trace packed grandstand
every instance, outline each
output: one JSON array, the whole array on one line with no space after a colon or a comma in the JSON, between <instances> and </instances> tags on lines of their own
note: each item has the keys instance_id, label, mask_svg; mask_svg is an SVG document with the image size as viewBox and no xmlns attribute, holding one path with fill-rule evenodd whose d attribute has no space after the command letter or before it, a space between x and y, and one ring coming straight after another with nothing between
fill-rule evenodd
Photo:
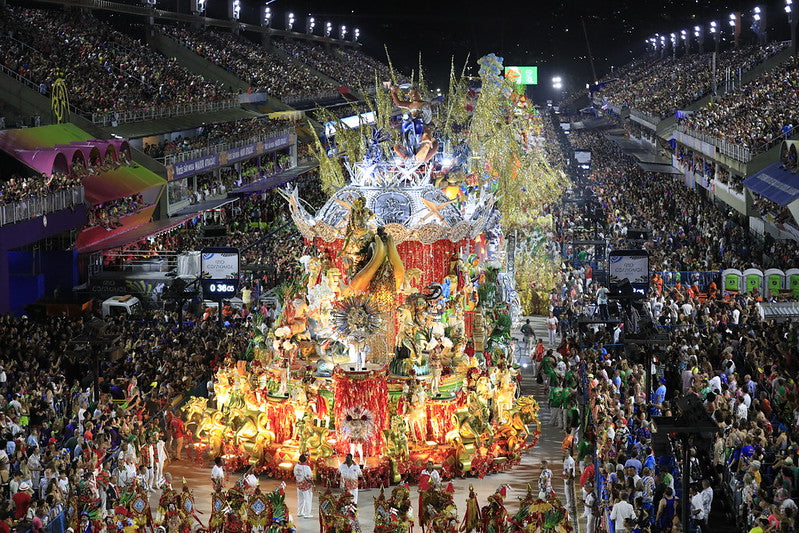
<instances>
[{"instance_id":1,"label":"packed grandstand","mask_svg":"<svg viewBox=\"0 0 799 533\"><path fill-rule=\"evenodd\" d=\"M229 21L191 22L169 13L123 25L115 15L132 10L110 2L93 12L10 0L0 11L0 374L0 531L122 530L311 531L317 523L299 519L317 515L323 531L409 531L415 523L440 531L534 531L536 520L563 531L795 531L799 490L799 218L795 41L728 42L714 50L655 47L562 100L543 104L505 88L500 57L479 58L479 78L456 78L444 96L418 93L411 79L363 52L355 41L285 32L232 30ZM206 260L236 257L233 272L216 279ZM639 269L641 256L647 263L635 278L619 274L617 260ZM402 491L419 486L419 506ZM505 484L522 497L506 500ZM301 507L313 490L314 509Z\"/></svg>"}]
</instances>

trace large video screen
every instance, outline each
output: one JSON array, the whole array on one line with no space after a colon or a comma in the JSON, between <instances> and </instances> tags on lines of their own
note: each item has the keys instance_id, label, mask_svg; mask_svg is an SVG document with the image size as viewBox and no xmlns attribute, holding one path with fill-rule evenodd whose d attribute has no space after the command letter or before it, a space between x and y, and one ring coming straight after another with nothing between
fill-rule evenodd
<instances>
[{"instance_id":1,"label":"large video screen","mask_svg":"<svg viewBox=\"0 0 799 533\"><path fill-rule=\"evenodd\" d=\"M507 66L505 69L505 78L517 85L538 85L538 66Z\"/></svg>"}]
</instances>

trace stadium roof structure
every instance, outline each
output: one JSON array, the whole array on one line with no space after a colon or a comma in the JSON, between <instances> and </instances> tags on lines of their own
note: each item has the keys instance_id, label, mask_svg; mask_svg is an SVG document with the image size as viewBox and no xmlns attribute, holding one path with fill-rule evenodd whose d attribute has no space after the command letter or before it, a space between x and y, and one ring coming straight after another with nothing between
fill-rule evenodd
<instances>
[{"instance_id":1,"label":"stadium roof structure","mask_svg":"<svg viewBox=\"0 0 799 533\"><path fill-rule=\"evenodd\" d=\"M743 181L744 186L756 193L781 206L785 206L799 198L799 188L795 184L799 183L797 176L794 172L784 169L781 162L775 162L749 177Z\"/></svg>"},{"instance_id":2,"label":"stadium roof structure","mask_svg":"<svg viewBox=\"0 0 799 533\"><path fill-rule=\"evenodd\" d=\"M87 159L97 156L104 161L110 156L115 160L120 153L126 152L130 161L130 147L125 139L95 139L88 133L73 124L68 123L40 127L0 131L0 149L35 171L47 175L51 174L55 171L68 171L71 164L75 162L86 163ZM86 201L93 205L133 195L154 187L161 187L167 183L163 178L143 167L134 163L130 165L123 165L101 173L89 175L82 180Z\"/></svg>"}]
</instances>

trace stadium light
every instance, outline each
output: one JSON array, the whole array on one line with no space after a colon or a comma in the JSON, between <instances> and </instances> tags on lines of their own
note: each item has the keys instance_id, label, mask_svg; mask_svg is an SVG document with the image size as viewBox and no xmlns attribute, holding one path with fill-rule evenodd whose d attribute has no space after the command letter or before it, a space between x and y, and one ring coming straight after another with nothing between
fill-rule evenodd
<instances>
[{"instance_id":1,"label":"stadium light","mask_svg":"<svg viewBox=\"0 0 799 533\"><path fill-rule=\"evenodd\" d=\"M339 33L339 37L341 40L345 40L347 33L347 29L346 25L342 25L341 24Z\"/></svg>"},{"instance_id":2,"label":"stadium light","mask_svg":"<svg viewBox=\"0 0 799 533\"><path fill-rule=\"evenodd\" d=\"M206 10L206 0L195 0L194 5L194 12L198 14L203 14Z\"/></svg>"},{"instance_id":3,"label":"stadium light","mask_svg":"<svg viewBox=\"0 0 799 533\"><path fill-rule=\"evenodd\" d=\"M286 16L286 30L290 31L293 30L293 26L295 21L295 17L293 12L289 12Z\"/></svg>"},{"instance_id":4,"label":"stadium light","mask_svg":"<svg viewBox=\"0 0 799 533\"><path fill-rule=\"evenodd\" d=\"M329 37L331 36L333 27L331 22L327 21L325 27L325 31L324 33L325 37Z\"/></svg>"},{"instance_id":5,"label":"stadium light","mask_svg":"<svg viewBox=\"0 0 799 533\"><path fill-rule=\"evenodd\" d=\"M792 10L792 0L785 0L785 3L784 10L786 14L791 14Z\"/></svg>"},{"instance_id":6,"label":"stadium light","mask_svg":"<svg viewBox=\"0 0 799 533\"><path fill-rule=\"evenodd\" d=\"M310 34L314 34L313 33L315 26L315 18L309 14L309 16L306 20L306 33Z\"/></svg>"},{"instance_id":7,"label":"stadium light","mask_svg":"<svg viewBox=\"0 0 799 533\"><path fill-rule=\"evenodd\" d=\"M681 30L681 38L682 40L686 40L687 38L687 31L685 30Z\"/></svg>"},{"instance_id":8,"label":"stadium light","mask_svg":"<svg viewBox=\"0 0 799 533\"><path fill-rule=\"evenodd\" d=\"M761 8L757 5L753 10L753 18L755 22L759 22L761 19Z\"/></svg>"},{"instance_id":9,"label":"stadium light","mask_svg":"<svg viewBox=\"0 0 799 533\"><path fill-rule=\"evenodd\" d=\"M710 33L716 33L717 31L717 24L715 21L711 21L710 24Z\"/></svg>"},{"instance_id":10,"label":"stadium light","mask_svg":"<svg viewBox=\"0 0 799 533\"><path fill-rule=\"evenodd\" d=\"M267 27L271 25L272 13L271 8L267 4L264 8L263 15L263 25Z\"/></svg>"},{"instance_id":11,"label":"stadium light","mask_svg":"<svg viewBox=\"0 0 799 533\"><path fill-rule=\"evenodd\" d=\"M729 24L731 27L735 27L736 25L736 17L735 13L731 13L729 17Z\"/></svg>"},{"instance_id":12,"label":"stadium light","mask_svg":"<svg viewBox=\"0 0 799 533\"><path fill-rule=\"evenodd\" d=\"M353 42L357 42L359 38L360 34L360 32L359 28L355 28L353 34L353 39L352 37Z\"/></svg>"},{"instance_id":13,"label":"stadium light","mask_svg":"<svg viewBox=\"0 0 799 533\"><path fill-rule=\"evenodd\" d=\"M241 8L241 4L240 0L233 0L232 7L232 18L236 20L240 20Z\"/></svg>"}]
</instances>

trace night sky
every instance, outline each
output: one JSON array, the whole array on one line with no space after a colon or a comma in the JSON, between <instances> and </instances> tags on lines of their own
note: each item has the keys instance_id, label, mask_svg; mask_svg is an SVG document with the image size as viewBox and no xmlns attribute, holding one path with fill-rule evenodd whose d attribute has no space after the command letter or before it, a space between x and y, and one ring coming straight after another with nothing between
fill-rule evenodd
<instances>
[{"instance_id":1,"label":"night sky","mask_svg":"<svg viewBox=\"0 0 799 533\"><path fill-rule=\"evenodd\" d=\"M306 15L311 12L317 21L317 33L321 33L324 22L330 20L337 27L345 23L349 29L359 26L364 52L384 58L383 43L387 45L396 67L406 72L416 67L420 50L428 78L443 89L448 78L450 59L454 55L459 69L469 52L473 60L491 51L505 57L505 65L539 65L539 98L553 98L550 79L556 75L563 76L567 90L581 88L593 78L581 22L584 18L597 73L600 77L644 51L644 39L656 33L672 33L685 29L692 33L695 25L707 26L711 20L716 20L727 36L732 35L727 21L731 11L743 12L742 41L755 41L751 30L753 2L709 2L705 0L666 0L662 2L627 0L596 1L548 0L533 2L498 0L487 2L456 2L444 0L431 3L351 0L322 1L318 0L275 0L271 5L274 16L273 27L284 28L284 13L292 11L296 17L295 29L304 29ZM785 0L773 0L759 5L765 10L770 38L789 39L787 18L783 10ZM263 1L243 0L245 21L256 21ZM210 16L224 16L222 0L208 0Z\"/></svg>"}]
</instances>

